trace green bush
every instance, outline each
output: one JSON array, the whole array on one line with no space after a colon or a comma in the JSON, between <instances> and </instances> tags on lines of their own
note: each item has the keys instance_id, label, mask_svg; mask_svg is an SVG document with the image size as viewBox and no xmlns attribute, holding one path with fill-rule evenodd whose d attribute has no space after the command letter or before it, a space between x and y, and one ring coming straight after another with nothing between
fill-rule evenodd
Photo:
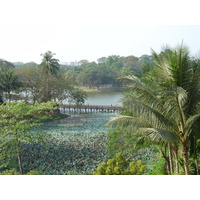
<instances>
[{"instance_id":1,"label":"green bush","mask_svg":"<svg viewBox=\"0 0 200 200\"><path fill-rule=\"evenodd\" d=\"M97 167L96 171L93 172L93 175L137 175L144 174L145 170L146 170L146 166L139 160L135 162L129 162L127 161L122 153L116 153L114 159L110 159L105 163L103 163Z\"/></svg>"},{"instance_id":2,"label":"green bush","mask_svg":"<svg viewBox=\"0 0 200 200\"><path fill-rule=\"evenodd\" d=\"M11 170L7 170L0 172L0 175L20 175L20 173L15 170L17 169L9 169Z\"/></svg>"},{"instance_id":3,"label":"green bush","mask_svg":"<svg viewBox=\"0 0 200 200\"><path fill-rule=\"evenodd\" d=\"M5 170L1 172L0 171L0 175L20 175L19 171L18 173L16 169L11 169L9 170ZM41 175L43 174L35 170L30 170L29 172L24 175Z\"/></svg>"},{"instance_id":4,"label":"green bush","mask_svg":"<svg viewBox=\"0 0 200 200\"><path fill-rule=\"evenodd\" d=\"M34 170L30 170L26 175L41 175L43 174L39 172Z\"/></svg>"},{"instance_id":5,"label":"green bush","mask_svg":"<svg viewBox=\"0 0 200 200\"><path fill-rule=\"evenodd\" d=\"M153 166L151 171L150 171L149 175L167 175L167 173L165 169L164 168L166 162L164 158L159 158Z\"/></svg>"}]
</instances>

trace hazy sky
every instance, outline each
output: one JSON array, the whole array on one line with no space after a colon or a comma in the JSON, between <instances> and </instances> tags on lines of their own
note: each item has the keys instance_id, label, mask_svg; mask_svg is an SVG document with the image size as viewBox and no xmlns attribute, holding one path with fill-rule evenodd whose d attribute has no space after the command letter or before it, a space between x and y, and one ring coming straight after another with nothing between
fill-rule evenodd
<instances>
[{"instance_id":1,"label":"hazy sky","mask_svg":"<svg viewBox=\"0 0 200 200\"><path fill-rule=\"evenodd\" d=\"M61 62L87 59L90 61L96 61L99 57L108 56L113 54L123 56L133 55L138 56L145 54L151 54L151 48L158 52L161 50L162 46L167 44L174 47L184 41L194 55L200 51L200 25L198 25L199 15L197 0L191 0L189 5L182 1L168 0L169 1L153 0L149 1L145 0L136 1L130 0L41 0L0 0L0 5L1 9L0 16L0 57L12 62L19 61L26 62L33 61L38 63L42 60L40 54L44 53L48 50L52 51Z\"/></svg>"}]
</instances>

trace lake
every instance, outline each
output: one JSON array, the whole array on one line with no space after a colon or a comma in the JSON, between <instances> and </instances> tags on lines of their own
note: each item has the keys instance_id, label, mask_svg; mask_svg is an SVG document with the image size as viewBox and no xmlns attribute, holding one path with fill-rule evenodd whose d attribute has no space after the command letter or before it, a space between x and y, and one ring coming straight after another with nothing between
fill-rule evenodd
<instances>
[{"instance_id":1,"label":"lake","mask_svg":"<svg viewBox=\"0 0 200 200\"><path fill-rule=\"evenodd\" d=\"M123 97L123 96L122 92L110 92L101 91L97 92L87 92L88 97L85 102L85 104L96 105L110 105L112 104L114 106L122 106L122 103L120 102Z\"/></svg>"},{"instance_id":2,"label":"lake","mask_svg":"<svg viewBox=\"0 0 200 200\"><path fill-rule=\"evenodd\" d=\"M96 168L101 163L107 158L108 154L106 147L107 139L107 131L112 127L106 127L104 126L111 118L117 115L113 113L87 113L83 114L77 113L67 113L70 115L66 118L45 123L41 126L35 129L35 131L42 133L46 132L49 136L47 140L47 146L36 144L31 146L29 145L24 146L24 148L22 152L24 161L24 167L27 171L33 168L39 167L41 172L44 174L91 174ZM123 96L121 92L88 92L88 98L84 104L97 105L123 105L119 102Z\"/></svg>"},{"instance_id":3,"label":"lake","mask_svg":"<svg viewBox=\"0 0 200 200\"><path fill-rule=\"evenodd\" d=\"M37 168L42 174L62 175L67 174L91 174L104 160L108 158L108 153L106 146L108 140L107 136L108 130L112 128L103 126L113 117L117 117L115 113L105 113L101 112L97 113L85 113L83 114L72 112L66 118L44 123L42 126L34 128L32 132L38 132L43 135L45 133L49 135L46 139L46 146L39 144L24 145L22 151L23 164L26 171ZM120 105L119 102L123 95L119 92L90 92L88 95L87 103L95 105ZM150 160L149 151L142 151L139 155L142 157L146 157Z\"/></svg>"},{"instance_id":4,"label":"lake","mask_svg":"<svg viewBox=\"0 0 200 200\"><path fill-rule=\"evenodd\" d=\"M108 113L89 113L85 114L73 114L66 118L45 123L41 126L31 130L34 132L38 132L42 134L45 132L50 136L46 140L46 146L38 144L24 145L22 152L23 164L26 171L39 167L39 171L43 174L61 175L68 174L91 174L96 168L101 163L107 158L108 154L106 148L107 136L106 138L107 132L111 127L107 127L103 126L116 114Z\"/></svg>"}]
</instances>

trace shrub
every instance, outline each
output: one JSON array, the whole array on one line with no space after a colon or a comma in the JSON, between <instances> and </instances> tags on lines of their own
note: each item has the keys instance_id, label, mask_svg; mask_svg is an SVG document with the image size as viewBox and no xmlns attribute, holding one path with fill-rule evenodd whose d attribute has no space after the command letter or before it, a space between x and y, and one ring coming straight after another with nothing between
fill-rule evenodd
<instances>
[{"instance_id":1,"label":"shrub","mask_svg":"<svg viewBox=\"0 0 200 200\"><path fill-rule=\"evenodd\" d=\"M124 155L120 152L121 153L116 153L114 158L113 159L109 159L107 162L103 163L97 167L96 171L93 172L93 175L137 175L144 174L146 167L140 160L136 161L129 162L125 159Z\"/></svg>"},{"instance_id":2,"label":"shrub","mask_svg":"<svg viewBox=\"0 0 200 200\"><path fill-rule=\"evenodd\" d=\"M17 169L9 169L11 170L7 170L0 172L0 175L20 175L20 173L15 170Z\"/></svg>"},{"instance_id":3,"label":"shrub","mask_svg":"<svg viewBox=\"0 0 200 200\"><path fill-rule=\"evenodd\" d=\"M167 175L167 173L165 169L164 170L165 162L166 162L164 158L159 158L155 164L153 165L152 169L149 174L150 175Z\"/></svg>"}]
</instances>

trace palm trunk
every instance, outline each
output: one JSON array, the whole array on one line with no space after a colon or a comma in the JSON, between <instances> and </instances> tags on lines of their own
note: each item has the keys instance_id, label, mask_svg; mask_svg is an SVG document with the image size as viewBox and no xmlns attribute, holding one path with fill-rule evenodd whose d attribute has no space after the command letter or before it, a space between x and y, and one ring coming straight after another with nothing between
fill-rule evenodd
<instances>
[{"instance_id":1,"label":"palm trunk","mask_svg":"<svg viewBox=\"0 0 200 200\"><path fill-rule=\"evenodd\" d=\"M169 173L167 174L171 174L170 171L170 164L169 159L166 155L162 150L161 148L161 151L162 155L166 162L166 164L167 170L165 170Z\"/></svg>"},{"instance_id":2,"label":"palm trunk","mask_svg":"<svg viewBox=\"0 0 200 200\"><path fill-rule=\"evenodd\" d=\"M8 91L8 97L10 103L11 101L11 93L12 92Z\"/></svg>"},{"instance_id":3,"label":"palm trunk","mask_svg":"<svg viewBox=\"0 0 200 200\"><path fill-rule=\"evenodd\" d=\"M198 159L196 153L195 155L195 159L194 157L195 163L195 167L196 175L199 175L198 163Z\"/></svg>"},{"instance_id":4,"label":"palm trunk","mask_svg":"<svg viewBox=\"0 0 200 200\"><path fill-rule=\"evenodd\" d=\"M47 74L47 79L46 92L45 102L47 102L51 100L51 98L49 86L49 78Z\"/></svg>"},{"instance_id":5,"label":"palm trunk","mask_svg":"<svg viewBox=\"0 0 200 200\"><path fill-rule=\"evenodd\" d=\"M170 169L170 173L173 174L174 172L173 161L172 148L170 144L168 144L169 155Z\"/></svg>"},{"instance_id":6,"label":"palm trunk","mask_svg":"<svg viewBox=\"0 0 200 200\"><path fill-rule=\"evenodd\" d=\"M193 151L195 166L195 174L198 175L199 175L198 162L198 157L196 143L196 139L194 135L194 139L193 137L194 140L193 145L194 151L193 149L194 153Z\"/></svg>"},{"instance_id":7,"label":"palm trunk","mask_svg":"<svg viewBox=\"0 0 200 200\"><path fill-rule=\"evenodd\" d=\"M175 159L176 159L175 161L176 171L178 175L180 171L179 169L178 158L178 148L176 146L175 151Z\"/></svg>"},{"instance_id":8,"label":"palm trunk","mask_svg":"<svg viewBox=\"0 0 200 200\"><path fill-rule=\"evenodd\" d=\"M186 142L184 142L183 145L182 153L184 162L184 166L185 172L186 175L190 175L189 165L188 154L188 145L187 147Z\"/></svg>"}]
</instances>

